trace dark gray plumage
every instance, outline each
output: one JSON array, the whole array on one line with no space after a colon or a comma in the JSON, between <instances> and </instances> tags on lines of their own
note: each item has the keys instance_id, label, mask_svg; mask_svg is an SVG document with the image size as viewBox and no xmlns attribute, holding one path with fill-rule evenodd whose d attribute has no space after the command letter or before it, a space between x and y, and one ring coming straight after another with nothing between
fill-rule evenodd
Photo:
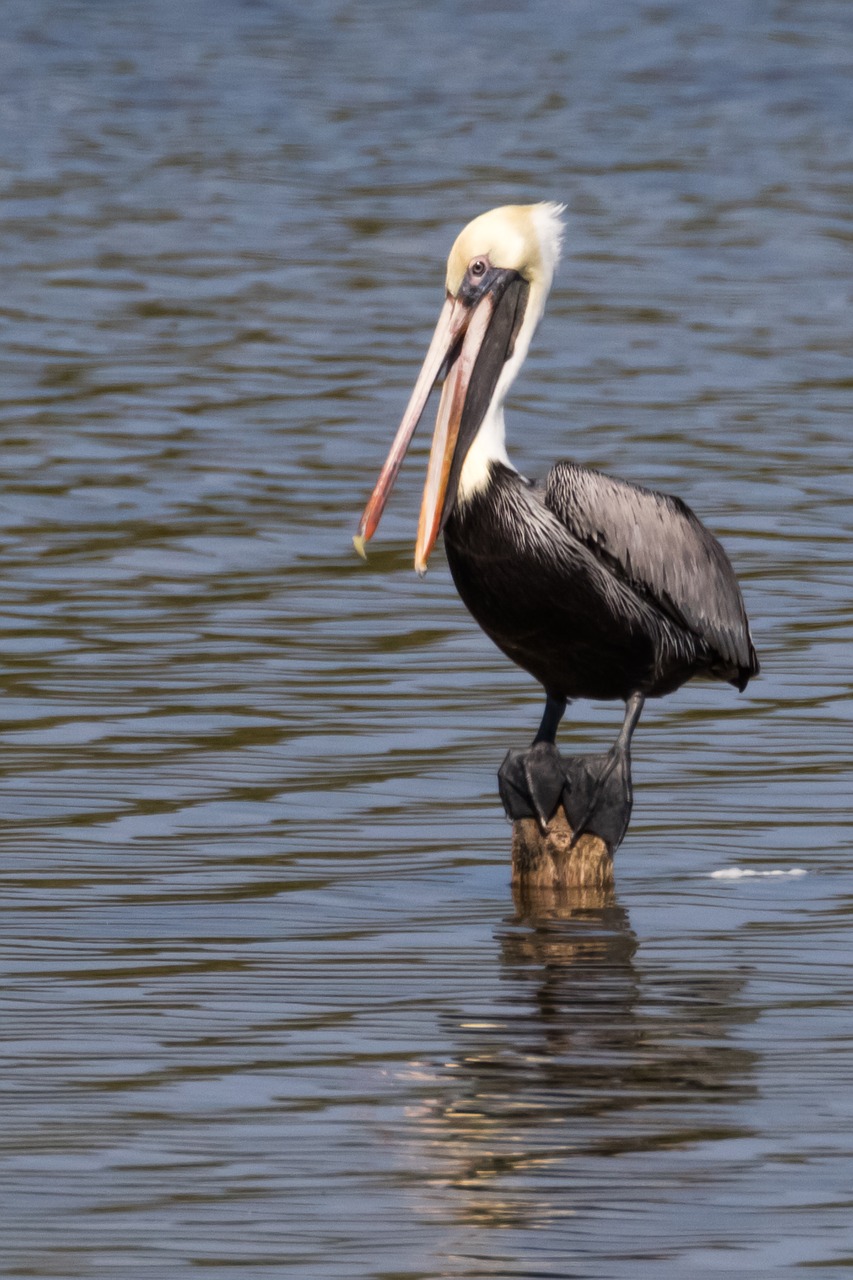
<instances>
[{"instance_id":1,"label":"dark gray plumage","mask_svg":"<svg viewBox=\"0 0 853 1280\"><path fill-rule=\"evenodd\" d=\"M738 584L725 551L683 502L567 462L556 464L543 487L534 486L503 464L492 462L488 484L464 500L457 498L444 528L447 557L459 593L481 627L508 656L538 679L552 699L660 697L700 674L729 681L741 689L759 669Z\"/></svg>"},{"instance_id":2,"label":"dark gray plumage","mask_svg":"<svg viewBox=\"0 0 853 1280\"><path fill-rule=\"evenodd\" d=\"M722 546L680 498L653 491L569 462L556 463L545 484L545 505L613 574L699 643L712 654L711 674L730 681L742 690L758 667L742 596L731 564Z\"/></svg>"}]
</instances>

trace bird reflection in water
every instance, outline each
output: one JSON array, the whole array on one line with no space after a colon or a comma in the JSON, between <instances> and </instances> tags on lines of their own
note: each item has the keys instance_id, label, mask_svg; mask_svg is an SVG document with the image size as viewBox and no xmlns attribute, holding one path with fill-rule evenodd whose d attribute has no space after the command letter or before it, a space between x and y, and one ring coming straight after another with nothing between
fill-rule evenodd
<instances>
[{"instance_id":1,"label":"bird reflection in water","mask_svg":"<svg viewBox=\"0 0 853 1280\"><path fill-rule=\"evenodd\" d=\"M596 1211L615 1170L602 1157L651 1155L659 1150L746 1135L737 1107L755 1093L751 1080L757 1055L730 1044L732 1028L750 1016L739 1003L740 978L705 972L646 975L636 962L639 942L612 888L561 889L514 886L515 911L497 930L506 997L500 1008L474 1016L447 1018L458 1053L433 1083L439 1091L420 1112L421 1131L428 1141L431 1168L440 1167L439 1184L461 1194L452 1211L466 1223L484 1226L541 1226L567 1216Z\"/></svg>"}]
</instances>

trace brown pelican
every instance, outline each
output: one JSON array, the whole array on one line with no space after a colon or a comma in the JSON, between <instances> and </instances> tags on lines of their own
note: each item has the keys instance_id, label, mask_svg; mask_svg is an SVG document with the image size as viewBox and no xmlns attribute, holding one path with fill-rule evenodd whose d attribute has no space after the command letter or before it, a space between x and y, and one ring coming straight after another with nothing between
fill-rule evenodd
<instances>
[{"instance_id":1,"label":"brown pelican","mask_svg":"<svg viewBox=\"0 0 853 1280\"><path fill-rule=\"evenodd\" d=\"M631 812L630 742L646 698L668 694L696 675L727 681L742 690L759 668L737 579L725 551L683 501L566 461L556 463L543 483L533 484L515 470L505 449L504 404L541 317L560 254L563 206L544 203L497 208L474 219L459 235L448 258L445 303L401 425L363 515L355 543L360 553L376 528L406 450L436 381L444 378L416 541L415 568L422 574L440 532L458 593L475 619L500 649L541 683L546 693L545 712L530 750L509 753L500 771L501 794L510 817L535 815L545 827L562 799L576 832L590 828L618 844ZM578 698L625 700L625 720L615 744L606 755L587 758L583 769L559 756L554 740L568 701Z\"/></svg>"}]
</instances>

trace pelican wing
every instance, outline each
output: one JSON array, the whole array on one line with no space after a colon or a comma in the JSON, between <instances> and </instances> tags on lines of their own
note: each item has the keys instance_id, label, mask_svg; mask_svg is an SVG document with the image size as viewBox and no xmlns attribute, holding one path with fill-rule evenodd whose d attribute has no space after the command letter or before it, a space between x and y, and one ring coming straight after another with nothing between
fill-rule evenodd
<instances>
[{"instance_id":1,"label":"pelican wing","mask_svg":"<svg viewBox=\"0 0 853 1280\"><path fill-rule=\"evenodd\" d=\"M649 490L569 462L557 462L547 478L544 497L546 507L614 575L705 644L740 689L759 669L738 582L726 552L681 499Z\"/></svg>"}]
</instances>

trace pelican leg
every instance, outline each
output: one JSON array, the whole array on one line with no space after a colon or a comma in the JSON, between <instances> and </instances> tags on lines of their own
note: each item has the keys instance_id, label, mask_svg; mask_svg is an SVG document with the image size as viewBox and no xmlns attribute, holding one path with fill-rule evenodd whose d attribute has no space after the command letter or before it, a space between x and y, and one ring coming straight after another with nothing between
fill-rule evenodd
<instances>
[{"instance_id":1,"label":"pelican leg","mask_svg":"<svg viewBox=\"0 0 853 1280\"><path fill-rule=\"evenodd\" d=\"M555 744L557 731L568 704L566 697L546 693L546 704L542 719L533 744L546 743Z\"/></svg>"},{"instance_id":2,"label":"pelican leg","mask_svg":"<svg viewBox=\"0 0 853 1280\"><path fill-rule=\"evenodd\" d=\"M498 772L499 790L506 814L513 821L526 817L535 817L543 833L547 831L549 824L564 796L568 782L565 762L556 748L555 742L557 730L567 705L566 698L547 693L545 709L539 729L530 748L508 752Z\"/></svg>"},{"instance_id":3,"label":"pelican leg","mask_svg":"<svg viewBox=\"0 0 853 1280\"><path fill-rule=\"evenodd\" d=\"M631 695L627 701L624 720L615 744L606 754L582 758L583 768L567 798L566 812L574 833L573 845L586 830L599 836L615 850L623 838L631 816L633 800L630 751L631 739L643 709L645 696L638 692Z\"/></svg>"}]
</instances>

